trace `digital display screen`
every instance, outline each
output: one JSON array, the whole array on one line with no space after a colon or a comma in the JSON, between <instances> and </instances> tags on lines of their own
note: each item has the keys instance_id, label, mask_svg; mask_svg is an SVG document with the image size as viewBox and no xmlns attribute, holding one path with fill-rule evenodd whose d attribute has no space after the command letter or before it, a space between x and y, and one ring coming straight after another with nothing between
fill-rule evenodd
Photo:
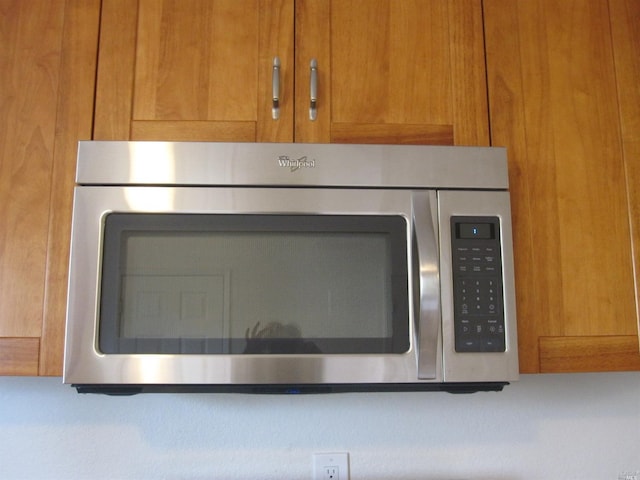
<instances>
[{"instance_id":1,"label":"digital display screen","mask_svg":"<svg viewBox=\"0 0 640 480\"><path fill-rule=\"evenodd\" d=\"M461 239L494 239L494 231L493 224L489 223L457 223L457 237Z\"/></svg>"}]
</instances>

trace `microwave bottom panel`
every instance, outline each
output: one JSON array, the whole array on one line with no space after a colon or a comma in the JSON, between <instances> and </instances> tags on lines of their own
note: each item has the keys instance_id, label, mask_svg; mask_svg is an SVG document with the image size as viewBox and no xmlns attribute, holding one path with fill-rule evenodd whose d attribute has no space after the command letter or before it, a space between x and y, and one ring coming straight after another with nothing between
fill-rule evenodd
<instances>
[{"instance_id":1,"label":"microwave bottom panel","mask_svg":"<svg viewBox=\"0 0 640 480\"><path fill-rule=\"evenodd\" d=\"M439 391L456 394L467 394L481 392L501 391L509 382L470 382L466 383L385 383L363 384L300 384L296 385L282 384L249 384L171 385L157 384L123 385L100 384L94 385L87 385L73 384L78 393L89 394L103 394L115 396L125 396L143 393L231 393L254 394L312 394L345 393L382 392L412 392Z\"/></svg>"}]
</instances>

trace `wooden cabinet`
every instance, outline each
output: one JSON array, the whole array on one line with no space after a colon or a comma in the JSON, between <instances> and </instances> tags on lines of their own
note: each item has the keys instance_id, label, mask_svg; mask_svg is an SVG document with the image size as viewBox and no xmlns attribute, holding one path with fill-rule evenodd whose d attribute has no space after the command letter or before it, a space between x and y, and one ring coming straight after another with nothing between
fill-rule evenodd
<instances>
[{"instance_id":1,"label":"wooden cabinet","mask_svg":"<svg viewBox=\"0 0 640 480\"><path fill-rule=\"evenodd\" d=\"M457 144L485 145L489 143L481 11L480 1L415 0L398 2L390 0L281 0L107 0L103 2L94 139L124 139L265 141ZM280 58L280 119L272 119L272 80L273 58ZM317 60L317 119L309 120L311 59Z\"/></svg>"},{"instance_id":2,"label":"wooden cabinet","mask_svg":"<svg viewBox=\"0 0 640 480\"><path fill-rule=\"evenodd\" d=\"M0 8L3 40L0 44L0 171L0 375L59 375L62 370L62 346L64 329L69 226L77 139L89 138L92 113L99 3L83 0L2 1Z\"/></svg>"},{"instance_id":3,"label":"wooden cabinet","mask_svg":"<svg viewBox=\"0 0 640 480\"><path fill-rule=\"evenodd\" d=\"M489 98L492 144L508 146L514 223L521 371L528 372L601 371L640 369L640 358L633 262L633 254L638 255L639 201L638 153L639 125L640 38L636 28L640 20L640 4L631 0L586 0L559 2L548 0L485 0L484 5ZM631 233L636 244L632 250Z\"/></svg>"},{"instance_id":4,"label":"wooden cabinet","mask_svg":"<svg viewBox=\"0 0 640 480\"><path fill-rule=\"evenodd\" d=\"M264 0L104 0L102 10L94 139L146 140L293 141L291 125L293 118L293 5L292 1ZM271 87L273 59L277 54L281 59L281 121L268 121L271 117Z\"/></svg>"},{"instance_id":5,"label":"wooden cabinet","mask_svg":"<svg viewBox=\"0 0 640 480\"><path fill-rule=\"evenodd\" d=\"M18 374L37 372L39 341L42 329L42 313L48 221L48 193L50 186L50 167L52 158L55 115L55 93L58 83L57 60L60 55L59 39L63 21L63 2L52 3L41 9L16 1L2 4L3 40L0 44L0 72L2 88L0 127L0 350L2 371Z\"/></svg>"},{"instance_id":6,"label":"wooden cabinet","mask_svg":"<svg viewBox=\"0 0 640 480\"><path fill-rule=\"evenodd\" d=\"M640 266L640 76L640 4L634 0L483 0L33 0L0 0L3 41L0 45L0 240L0 374L61 375L71 206L78 139L405 143L508 146L509 152L516 258L521 368L523 372L595 371L640 369L637 304ZM272 119L272 71L274 57L280 57L280 119ZM310 60L317 61L317 119L310 120Z\"/></svg>"},{"instance_id":7,"label":"wooden cabinet","mask_svg":"<svg viewBox=\"0 0 640 480\"><path fill-rule=\"evenodd\" d=\"M408 1L372 0L345 1L303 0L296 2L296 85L295 140L304 142L453 144L464 145L489 145L481 5L480 1ZM309 122L309 65L312 58L317 58L319 76L318 121Z\"/></svg>"},{"instance_id":8,"label":"wooden cabinet","mask_svg":"<svg viewBox=\"0 0 640 480\"><path fill-rule=\"evenodd\" d=\"M640 332L640 90L638 86L640 82L640 32L637 27L640 23L640 3L634 0L610 0L609 5L613 51L616 74L617 93L620 117L620 131L626 178L626 184L632 245L633 263L635 279L637 324ZM627 339L629 358L623 365L640 370L633 337Z\"/></svg>"}]
</instances>

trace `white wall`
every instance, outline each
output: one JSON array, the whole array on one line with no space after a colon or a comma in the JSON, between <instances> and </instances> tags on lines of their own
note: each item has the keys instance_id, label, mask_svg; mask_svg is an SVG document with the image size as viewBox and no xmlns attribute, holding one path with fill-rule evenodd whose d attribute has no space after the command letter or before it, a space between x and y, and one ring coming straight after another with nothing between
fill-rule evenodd
<instances>
[{"instance_id":1,"label":"white wall","mask_svg":"<svg viewBox=\"0 0 640 480\"><path fill-rule=\"evenodd\" d=\"M311 479L311 456L313 452L349 451L352 479L567 479L620 479L626 474L640 478L640 373L614 374L553 375L525 376L502 392L458 396L442 393L344 394L312 396L188 395L147 394L124 398L77 394L70 387L61 385L59 378L0 378L0 478L7 479L159 479Z\"/></svg>"}]
</instances>

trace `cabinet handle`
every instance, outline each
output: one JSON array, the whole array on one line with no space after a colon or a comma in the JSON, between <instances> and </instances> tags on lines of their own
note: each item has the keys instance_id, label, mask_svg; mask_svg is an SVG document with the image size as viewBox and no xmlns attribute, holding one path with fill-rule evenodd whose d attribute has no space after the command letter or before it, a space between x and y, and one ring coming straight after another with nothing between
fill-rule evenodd
<instances>
[{"instance_id":1,"label":"cabinet handle","mask_svg":"<svg viewBox=\"0 0 640 480\"><path fill-rule=\"evenodd\" d=\"M280 83L280 60L278 56L273 58L272 81L272 117L274 120L278 120L280 115L279 97Z\"/></svg>"},{"instance_id":2,"label":"cabinet handle","mask_svg":"<svg viewBox=\"0 0 640 480\"><path fill-rule=\"evenodd\" d=\"M317 76L317 72L318 66L317 61L315 58L310 61L310 99L309 118L311 121L315 121L317 117L317 87L318 81Z\"/></svg>"}]
</instances>

